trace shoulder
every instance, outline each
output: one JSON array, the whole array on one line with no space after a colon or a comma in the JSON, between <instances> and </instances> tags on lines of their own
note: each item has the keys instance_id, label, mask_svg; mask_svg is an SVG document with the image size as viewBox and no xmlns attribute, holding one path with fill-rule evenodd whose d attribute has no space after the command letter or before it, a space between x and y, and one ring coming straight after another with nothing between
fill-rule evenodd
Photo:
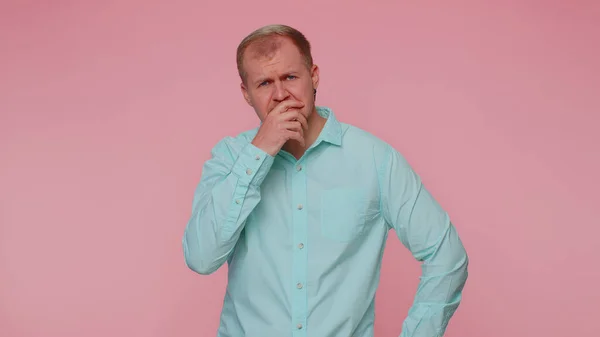
<instances>
[{"instance_id":1,"label":"shoulder","mask_svg":"<svg viewBox=\"0 0 600 337\"><path fill-rule=\"evenodd\" d=\"M340 123L342 127L342 132L343 136L342 141L342 145L350 151L358 153L371 155L375 160L380 162L383 161L390 156L392 151L395 151L391 144L373 133L355 125L347 123Z\"/></svg>"},{"instance_id":2,"label":"shoulder","mask_svg":"<svg viewBox=\"0 0 600 337\"><path fill-rule=\"evenodd\" d=\"M389 142L374 134L364 129L348 123L341 123L343 136L342 145L347 150L355 155L357 159L372 161L377 168L377 170L382 172L394 169L407 170L412 170L411 165L403 154Z\"/></svg>"}]
</instances>

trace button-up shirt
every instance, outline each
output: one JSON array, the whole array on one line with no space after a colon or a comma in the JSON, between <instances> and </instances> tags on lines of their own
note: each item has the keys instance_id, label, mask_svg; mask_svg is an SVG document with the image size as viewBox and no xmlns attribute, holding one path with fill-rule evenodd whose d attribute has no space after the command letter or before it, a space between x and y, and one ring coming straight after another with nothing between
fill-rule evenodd
<instances>
[{"instance_id":1,"label":"button-up shirt","mask_svg":"<svg viewBox=\"0 0 600 337\"><path fill-rule=\"evenodd\" d=\"M467 276L468 256L448 215L433 198L404 157L389 144L360 128L338 121L332 110L326 107L317 107L317 112L327 119L317 139L298 160L285 150L273 157L251 143L259 128L242 132L234 137L225 137L215 145L205 163L194 195L191 215L183 236L183 250L187 267L202 275L211 274L227 262L228 278L217 337L372 337L374 333L374 303L385 244L391 230L396 233L401 242L422 265L422 273L414 300L399 332L400 337L441 337L460 302Z\"/></svg>"}]
</instances>

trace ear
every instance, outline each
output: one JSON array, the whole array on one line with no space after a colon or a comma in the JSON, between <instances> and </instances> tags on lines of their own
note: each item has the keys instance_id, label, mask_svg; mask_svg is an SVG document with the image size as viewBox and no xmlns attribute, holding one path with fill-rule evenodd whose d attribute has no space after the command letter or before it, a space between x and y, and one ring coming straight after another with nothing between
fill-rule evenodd
<instances>
[{"instance_id":1,"label":"ear","mask_svg":"<svg viewBox=\"0 0 600 337\"><path fill-rule=\"evenodd\" d=\"M314 90L315 88L316 90L319 84L319 68L317 65L313 65L311 71L311 76Z\"/></svg>"},{"instance_id":2,"label":"ear","mask_svg":"<svg viewBox=\"0 0 600 337\"><path fill-rule=\"evenodd\" d=\"M243 82L240 84L240 88L242 92L244 98L248 105L253 106L247 89Z\"/></svg>"}]
</instances>

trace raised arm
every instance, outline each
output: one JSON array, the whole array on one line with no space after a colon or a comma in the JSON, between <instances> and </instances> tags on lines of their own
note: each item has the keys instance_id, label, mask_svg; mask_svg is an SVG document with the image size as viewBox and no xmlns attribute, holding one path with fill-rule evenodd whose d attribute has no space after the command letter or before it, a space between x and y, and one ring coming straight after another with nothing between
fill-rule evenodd
<instances>
[{"instance_id":1,"label":"raised arm","mask_svg":"<svg viewBox=\"0 0 600 337\"><path fill-rule=\"evenodd\" d=\"M260 186L271 167L274 158L252 144L240 144L234 139L229 137L220 141L211 151L211 158L204 164L201 178L194 195L191 216L185 229L182 241L185 261L190 269L200 274L206 275L214 272L223 265L232 252L249 215L261 199Z\"/></svg>"}]
</instances>

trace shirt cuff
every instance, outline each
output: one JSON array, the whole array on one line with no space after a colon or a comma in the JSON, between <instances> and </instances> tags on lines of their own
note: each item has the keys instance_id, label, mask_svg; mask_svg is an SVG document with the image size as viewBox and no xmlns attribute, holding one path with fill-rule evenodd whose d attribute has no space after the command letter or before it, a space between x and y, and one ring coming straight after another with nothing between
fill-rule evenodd
<instances>
[{"instance_id":1,"label":"shirt cuff","mask_svg":"<svg viewBox=\"0 0 600 337\"><path fill-rule=\"evenodd\" d=\"M248 185L260 186L268 173L274 161L274 157L257 147L252 143L248 143L241 151L233 167L233 173L244 183Z\"/></svg>"}]
</instances>

